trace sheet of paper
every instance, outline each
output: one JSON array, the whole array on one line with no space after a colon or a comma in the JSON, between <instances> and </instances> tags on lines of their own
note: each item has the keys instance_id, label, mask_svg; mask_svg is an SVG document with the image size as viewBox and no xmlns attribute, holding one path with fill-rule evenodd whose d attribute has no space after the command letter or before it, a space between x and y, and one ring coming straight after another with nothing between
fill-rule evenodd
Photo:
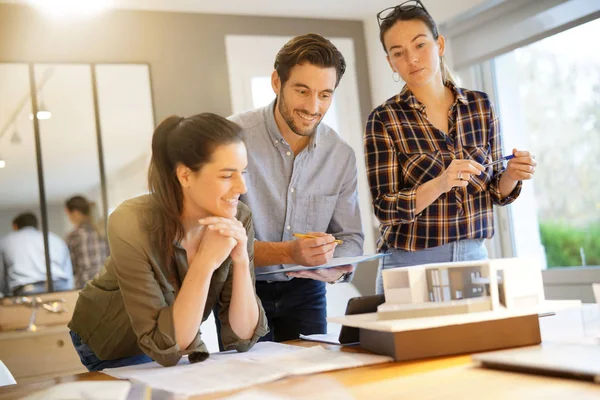
<instances>
[{"instance_id":1,"label":"sheet of paper","mask_svg":"<svg viewBox=\"0 0 600 400\"><path fill-rule=\"evenodd\" d=\"M288 345L272 342L259 342L250 351L241 353L234 350L217 353L211 353L209 358L202 363L211 363L215 361L250 360L259 359L267 355L271 356L279 354L285 354L292 351L296 351L300 348L298 346ZM128 379L137 379L138 376L144 376L152 371L161 371L165 368L156 362L152 362L143 364L103 370L103 372L114 377L127 376ZM187 356L183 356L176 367L189 366L190 364Z\"/></svg>"},{"instance_id":2,"label":"sheet of paper","mask_svg":"<svg viewBox=\"0 0 600 400\"><path fill-rule=\"evenodd\" d=\"M103 370L104 373L120 379L134 379L155 388L190 396L239 389L280 379L286 376L308 374L392 361L390 357L367 354L338 352L324 349L320 346L308 348L265 342L258 344L247 353L227 354L214 354L204 362L192 364L184 360L176 366L167 368L158 366L156 363Z\"/></svg>"},{"instance_id":3,"label":"sheet of paper","mask_svg":"<svg viewBox=\"0 0 600 400\"><path fill-rule=\"evenodd\" d=\"M282 343L270 342L260 342L255 344L255 345L250 351L241 353L235 350L225 351L226 352L211 353L209 359L214 361L217 360L230 360L234 359L245 360L260 360L265 357L285 354L299 350L299 346L287 345Z\"/></svg>"},{"instance_id":4,"label":"sheet of paper","mask_svg":"<svg viewBox=\"0 0 600 400\"><path fill-rule=\"evenodd\" d=\"M339 338L339 333L334 333L336 334L318 334L306 335L300 334L300 339L308 341L318 342L332 344L340 345Z\"/></svg>"},{"instance_id":5,"label":"sheet of paper","mask_svg":"<svg viewBox=\"0 0 600 400\"><path fill-rule=\"evenodd\" d=\"M200 363L179 365L167 368L163 367L148 369L129 369L125 371L119 371L115 369L104 370L103 372L120 379L133 379L144 383L154 388L189 396L241 389L252 385L270 382L284 377L288 373L273 366L268 366L249 360L228 360L218 361L209 359Z\"/></svg>"},{"instance_id":6,"label":"sheet of paper","mask_svg":"<svg viewBox=\"0 0 600 400\"><path fill-rule=\"evenodd\" d=\"M276 365L280 368L286 371L290 375L302 375L357 367L390 362L394 360L391 357L379 355L359 353L344 352L328 350L320 346L313 346L315 347L305 348L301 351L270 357L260 362L264 364L267 363Z\"/></svg>"},{"instance_id":7,"label":"sheet of paper","mask_svg":"<svg viewBox=\"0 0 600 400\"><path fill-rule=\"evenodd\" d=\"M239 360L259 360L264 357L284 354L302 349L296 346L272 342L259 342L250 351L241 353L234 350L217 353L212 353L208 359L201 363L195 364L190 364L187 355L181 359L176 367L185 373L184 368L193 369L192 367L228 361ZM117 378L143 380L144 377L149 376L155 373L162 374L165 368L156 362L117 368L106 369L102 372Z\"/></svg>"},{"instance_id":8,"label":"sheet of paper","mask_svg":"<svg viewBox=\"0 0 600 400\"><path fill-rule=\"evenodd\" d=\"M351 257L335 257L331 259L328 263L317 266L310 267L306 266L294 265L287 267L281 269L262 272L260 272L260 268L255 269L255 275L258 276L263 275L267 275L279 273L292 272L304 270L308 270L332 268L345 265L362 263L363 262L378 259L387 255L384 253L378 253L376 254L366 255Z\"/></svg>"}]
</instances>

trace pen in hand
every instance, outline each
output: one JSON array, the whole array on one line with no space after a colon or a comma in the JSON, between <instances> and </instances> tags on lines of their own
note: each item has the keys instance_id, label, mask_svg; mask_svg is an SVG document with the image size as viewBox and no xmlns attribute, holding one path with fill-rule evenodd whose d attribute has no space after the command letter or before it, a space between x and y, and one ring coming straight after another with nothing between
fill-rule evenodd
<instances>
[{"instance_id":1,"label":"pen in hand","mask_svg":"<svg viewBox=\"0 0 600 400\"><path fill-rule=\"evenodd\" d=\"M303 238L319 238L319 236L310 235L306 234L294 233L293 235L294 237ZM333 241L338 245L341 244L344 242L341 240L337 240L337 239Z\"/></svg>"},{"instance_id":2,"label":"pen in hand","mask_svg":"<svg viewBox=\"0 0 600 400\"><path fill-rule=\"evenodd\" d=\"M483 165L484 168L488 168L489 167L509 160L515 158L515 156L511 154L511 155L504 156L497 160Z\"/></svg>"}]
</instances>

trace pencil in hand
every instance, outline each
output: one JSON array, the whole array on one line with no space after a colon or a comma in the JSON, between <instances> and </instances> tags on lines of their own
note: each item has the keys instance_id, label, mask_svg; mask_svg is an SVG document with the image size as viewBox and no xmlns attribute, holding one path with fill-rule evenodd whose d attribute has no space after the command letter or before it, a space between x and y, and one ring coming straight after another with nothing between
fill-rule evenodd
<instances>
[{"instance_id":1,"label":"pencil in hand","mask_svg":"<svg viewBox=\"0 0 600 400\"><path fill-rule=\"evenodd\" d=\"M315 238L319 238L319 236L309 235L308 234L294 233L293 235L294 237L303 238L310 238L308 239ZM333 241L338 245L343 243L343 240L339 240L337 239Z\"/></svg>"}]
</instances>

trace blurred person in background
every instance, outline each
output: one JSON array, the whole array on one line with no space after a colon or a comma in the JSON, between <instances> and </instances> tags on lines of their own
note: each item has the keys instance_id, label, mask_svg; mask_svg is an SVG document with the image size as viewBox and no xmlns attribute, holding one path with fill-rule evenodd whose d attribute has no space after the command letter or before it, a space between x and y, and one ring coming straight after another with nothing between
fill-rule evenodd
<instances>
[{"instance_id":1,"label":"blurred person in background","mask_svg":"<svg viewBox=\"0 0 600 400\"><path fill-rule=\"evenodd\" d=\"M109 254L108 246L104 237L94 224L92 213L93 205L84 196L74 196L67 200L65 204L65 210L70 222L76 228L66 237L66 242L70 252L72 262L75 286L76 289L80 289L99 272Z\"/></svg>"},{"instance_id":2,"label":"blurred person in background","mask_svg":"<svg viewBox=\"0 0 600 400\"><path fill-rule=\"evenodd\" d=\"M21 296L48 292L46 265L43 233L38 230L38 218L32 213L28 212L19 215L12 221L13 231L0 239L0 290L7 296ZM48 236L49 251L54 290L59 291L71 290L73 286L73 277L72 266L69 251L64 241L51 231Z\"/></svg>"}]
</instances>

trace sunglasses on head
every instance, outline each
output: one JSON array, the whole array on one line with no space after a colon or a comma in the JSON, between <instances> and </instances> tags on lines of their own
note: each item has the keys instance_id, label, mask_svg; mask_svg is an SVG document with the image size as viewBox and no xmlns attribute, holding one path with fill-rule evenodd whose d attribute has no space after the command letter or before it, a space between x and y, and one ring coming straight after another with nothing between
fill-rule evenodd
<instances>
[{"instance_id":1,"label":"sunglasses on head","mask_svg":"<svg viewBox=\"0 0 600 400\"><path fill-rule=\"evenodd\" d=\"M382 22L388 18L399 13L411 11L416 8L422 8L425 12L425 13L429 14L427 10L423 4L420 0L410 0L402 3L396 6L386 8L378 13L377 16L378 25L381 26Z\"/></svg>"}]
</instances>

